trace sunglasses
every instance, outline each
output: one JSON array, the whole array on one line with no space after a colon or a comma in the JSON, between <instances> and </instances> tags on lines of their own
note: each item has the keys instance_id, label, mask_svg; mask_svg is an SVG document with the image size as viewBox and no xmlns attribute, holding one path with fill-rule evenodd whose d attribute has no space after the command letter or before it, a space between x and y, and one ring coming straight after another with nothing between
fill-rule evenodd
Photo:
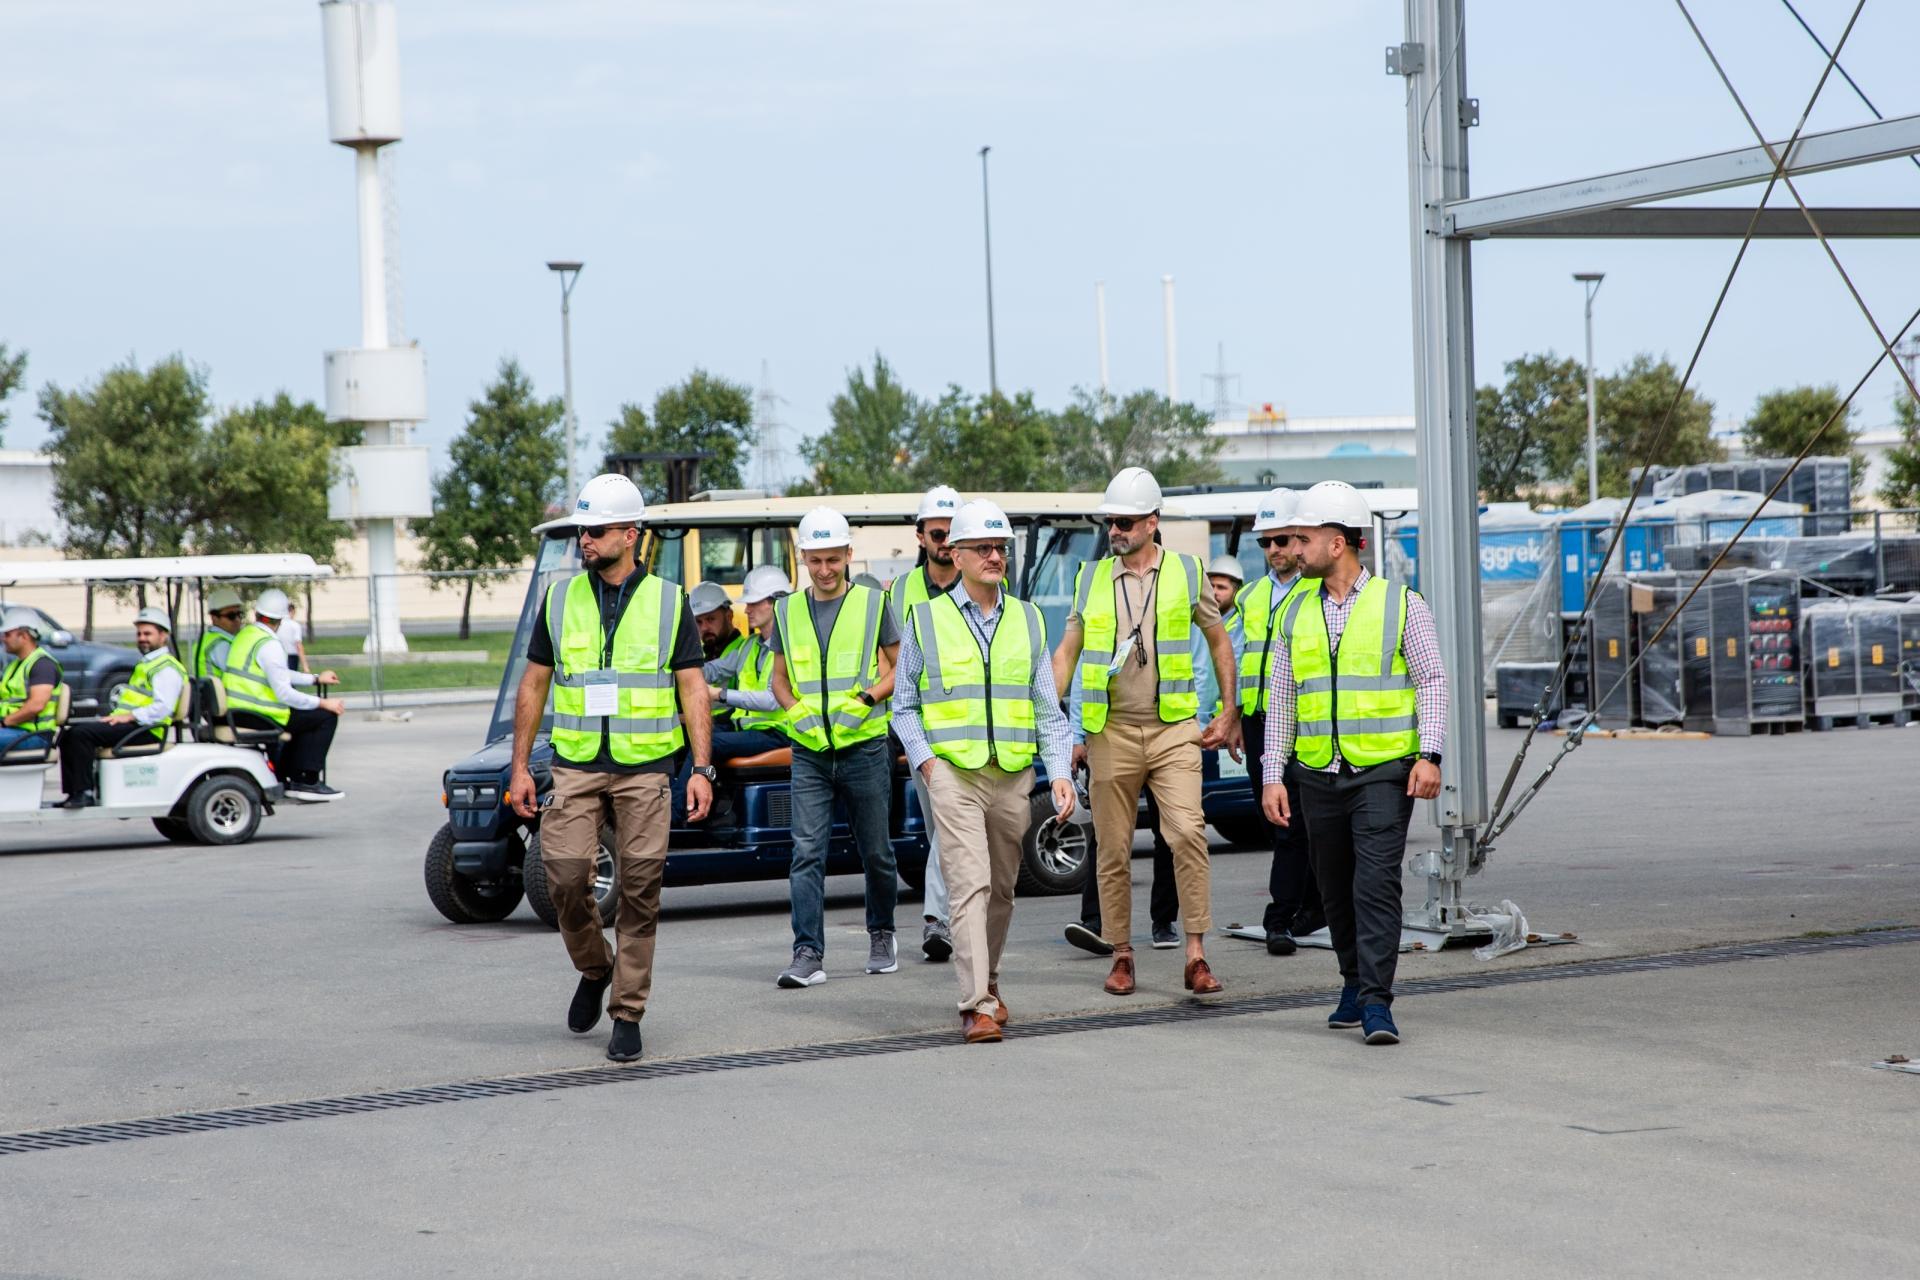
<instances>
[{"instance_id":1,"label":"sunglasses","mask_svg":"<svg viewBox=\"0 0 1920 1280\"><path fill-rule=\"evenodd\" d=\"M940 530L928 529L923 531L928 540L937 543L943 543L947 541L950 532L946 530Z\"/></svg>"},{"instance_id":2,"label":"sunglasses","mask_svg":"<svg viewBox=\"0 0 1920 1280\"><path fill-rule=\"evenodd\" d=\"M632 525L623 524L619 525L583 526L579 528L579 537L597 540L607 537L609 533L617 531L636 528Z\"/></svg>"},{"instance_id":3,"label":"sunglasses","mask_svg":"<svg viewBox=\"0 0 1920 1280\"><path fill-rule=\"evenodd\" d=\"M233 619L243 617L243 611L239 609L228 609L224 610L214 611L210 616L216 619Z\"/></svg>"},{"instance_id":4,"label":"sunglasses","mask_svg":"<svg viewBox=\"0 0 1920 1280\"><path fill-rule=\"evenodd\" d=\"M1105 522L1110 529L1122 532L1131 531L1136 525L1154 517L1148 516L1129 517L1121 516L1107 516Z\"/></svg>"},{"instance_id":5,"label":"sunglasses","mask_svg":"<svg viewBox=\"0 0 1920 1280\"><path fill-rule=\"evenodd\" d=\"M961 551L967 551L979 556L983 559L1007 559L1009 554L1008 544L1003 542L992 542L980 544L957 545L955 549Z\"/></svg>"},{"instance_id":6,"label":"sunglasses","mask_svg":"<svg viewBox=\"0 0 1920 1280\"><path fill-rule=\"evenodd\" d=\"M1292 535L1261 536L1256 539L1257 545L1263 549L1267 549L1277 545L1285 546L1292 541Z\"/></svg>"}]
</instances>

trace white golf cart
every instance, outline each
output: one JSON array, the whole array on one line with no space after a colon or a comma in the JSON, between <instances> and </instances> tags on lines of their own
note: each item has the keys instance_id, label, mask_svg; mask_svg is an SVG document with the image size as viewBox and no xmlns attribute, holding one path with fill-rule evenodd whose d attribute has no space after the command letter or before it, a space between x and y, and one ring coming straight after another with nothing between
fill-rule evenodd
<instances>
[{"instance_id":1,"label":"white golf cart","mask_svg":"<svg viewBox=\"0 0 1920 1280\"><path fill-rule=\"evenodd\" d=\"M72 822L149 819L162 836L173 842L230 845L250 841L265 816L287 797L263 751L278 732L235 726L219 681L186 681L171 729L161 740L136 725L119 741L98 751L98 805L79 809L57 808L44 800L46 775L55 765L72 695L64 683L56 692L56 736L51 746L24 746L0 754L0 825L33 824L44 829ZM162 588L175 621L205 618L201 604L208 584L246 585L321 579L332 572L302 553L0 563L0 583L17 596L33 589L78 583L120 587L143 585ZM178 635L171 637L177 653L189 648Z\"/></svg>"}]
</instances>

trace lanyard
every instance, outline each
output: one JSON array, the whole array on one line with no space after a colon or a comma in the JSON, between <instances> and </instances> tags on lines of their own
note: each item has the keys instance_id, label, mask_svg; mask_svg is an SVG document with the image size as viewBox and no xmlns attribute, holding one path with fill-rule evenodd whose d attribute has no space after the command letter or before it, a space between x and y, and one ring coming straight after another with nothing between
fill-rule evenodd
<instances>
[{"instance_id":1,"label":"lanyard","mask_svg":"<svg viewBox=\"0 0 1920 1280\"><path fill-rule=\"evenodd\" d=\"M1128 647L1136 656L1140 665L1145 667L1146 661L1144 647L1139 644L1140 633L1146 619L1153 616L1153 605L1157 591L1157 583L1161 565L1156 565L1149 575L1149 584L1145 593L1139 614L1134 613L1129 593L1125 585L1129 575L1116 575L1115 582L1120 599L1126 606L1128 620L1133 624L1127 636L1129 642Z\"/></svg>"},{"instance_id":2,"label":"lanyard","mask_svg":"<svg viewBox=\"0 0 1920 1280\"><path fill-rule=\"evenodd\" d=\"M612 641L624 608L627 592L637 578L641 576L637 569L620 584L617 592L611 617L606 613L604 594L599 591L605 581L596 577L596 591L602 611L603 645L601 667L605 669L611 665Z\"/></svg>"}]
</instances>

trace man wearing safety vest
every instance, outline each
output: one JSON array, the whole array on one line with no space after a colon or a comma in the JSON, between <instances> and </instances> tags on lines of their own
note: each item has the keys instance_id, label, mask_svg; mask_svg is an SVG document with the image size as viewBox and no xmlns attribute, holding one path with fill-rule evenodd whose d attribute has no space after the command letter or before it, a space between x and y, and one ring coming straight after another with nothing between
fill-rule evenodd
<instances>
[{"instance_id":1,"label":"man wearing safety vest","mask_svg":"<svg viewBox=\"0 0 1920 1280\"><path fill-rule=\"evenodd\" d=\"M771 644L776 604L793 590L785 572L775 565L760 565L747 573L741 599L751 630L748 636L702 666L710 703L716 708L715 725L720 726L719 712L722 708L734 717L731 728L715 728L711 753L716 762L783 748L788 744L779 727L784 715L771 690L773 659Z\"/></svg>"},{"instance_id":2,"label":"man wearing safety vest","mask_svg":"<svg viewBox=\"0 0 1920 1280\"><path fill-rule=\"evenodd\" d=\"M973 501L962 506L952 520L950 541L962 583L910 607L904 627L894 694L894 723L912 768L928 787L952 900L953 967L959 982L963 1039L969 1043L998 1041L1009 1014L998 985L1029 816L1036 754L1047 766L1056 814L1065 819L1075 808L1065 721L1051 669L1044 624L1037 608L1004 592L1012 548L1012 527L1004 512L991 502Z\"/></svg>"},{"instance_id":3,"label":"man wearing safety vest","mask_svg":"<svg viewBox=\"0 0 1920 1280\"><path fill-rule=\"evenodd\" d=\"M292 670L276 630L288 613L289 600L283 590L270 588L260 593L253 606L255 620L236 634L218 670L235 724L247 728L277 728L292 736L285 744L276 738L267 745L267 755L288 797L305 802L327 802L343 799L345 794L322 781L326 759L345 705L339 697L317 697L296 686L337 684L338 677L331 669L316 674Z\"/></svg>"},{"instance_id":4,"label":"man wearing safety vest","mask_svg":"<svg viewBox=\"0 0 1920 1280\"><path fill-rule=\"evenodd\" d=\"M71 722L63 734L61 746L61 770L66 808L81 808L98 803L92 786L97 751L126 743L163 739L174 718L187 678L186 668L167 646L172 622L163 609L150 607L141 609L135 616L135 640L142 657L126 685L119 690L109 714L101 719Z\"/></svg>"},{"instance_id":5,"label":"man wearing safety vest","mask_svg":"<svg viewBox=\"0 0 1920 1280\"><path fill-rule=\"evenodd\" d=\"M1132 994L1136 984L1131 932L1131 855L1138 799L1143 787L1151 790L1172 855L1185 933L1185 987L1199 995L1222 989L1204 957L1204 935L1211 926L1209 862L1201 797L1201 750L1239 745L1239 707L1231 704L1202 731L1192 634L1202 631L1221 688L1232 687L1232 647L1212 594L1204 587L1199 560L1163 549L1157 541L1162 494L1156 480L1141 467L1122 470L1111 482L1097 511L1107 524L1111 556L1079 568L1073 607L1053 663L1057 686L1078 672L1081 725L1088 737L1103 940L1114 948L1114 963L1104 988L1115 995Z\"/></svg>"},{"instance_id":6,"label":"man wearing safety vest","mask_svg":"<svg viewBox=\"0 0 1920 1280\"><path fill-rule=\"evenodd\" d=\"M688 592L689 605L696 623L703 652L708 663L735 655L747 644L747 638L740 633L735 625L732 599L720 584L710 581L701 581ZM716 732L734 723L733 712L722 702L712 697L710 691L710 706Z\"/></svg>"},{"instance_id":7,"label":"man wearing safety vest","mask_svg":"<svg viewBox=\"0 0 1920 1280\"><path fill-rule=\"evenodd\" d=\"M62 681L62 671L56 659L39 646L40 615L31 609L14 605L0 617L0 643L9 657L0 671L0 756L14 749L27 750L50 747L57 730L57 703L54 697Z\"/></svg>"},{"instance_id":8,"label":"man wearing safety vest","mask_svg":"<svg viewBox=\"0 0 1920 1280\"><path fill-rule=\"evenodd\" d=\"M953 488L940 484L925 492L917 509L915 529L920 551L918 565L895 578L889 590L889 605L895 627L904 634L908 613L912 608L951 589L959 576L950 544L950 531L953 517L961 505L960 495ZM929 962L945 961L952 953L949 895L940 863L937 825L933 819L930 795L924 778L917 769L912 776L917 804L924 823L929 847L924 886L922 952Z\"/></svg>"},{"instance_id":9,"label":"man wearing safety vest","mask_svg":"<svg viewBox=\"0 0 1920 1280\"><path fill-rule=\"evenodd\" d=\"M1348 484L1328 480L1304 493L1291 535L1309 584L1281 613L1281 639L1273 645L1263 757L1263 810L1269 821L1284 828L1303 817L1315 873L1344 985L1329 1027L1362 1029L1367 1044L1397 1044L1399 1037L1390 1009L1402 924L1402 862L1414 800L1438 798L1449 696L1432 615L1423 598L1398 583L1375 577L1359 561L1373 519L1366 500ZM1301 803L1295 809L1284 776L1291 757Z\"/></svg>"},{"instance_id":10,"label":"man wearing safety vest","mask_svg":"<svg viewBox=\"0 0 1920 1280\"><path fill-rule=\"evenodd\" d=\"M804 988L823 982L825 865L830 843L836 797L843 804L864 870L869 974L893 973L899 968L893 923L899 883L889 834L893 758L888 733L888 701L893 689L898 633L881 591L848 582L852 534L843 514L825 506L811 509L798 525L799 553L811 585L784 598L775 610L773 693L787 715L782 729L792 741L790 886L793 938L792 962L776 979L783 988Z\"/></svg>"},{"instance_id":11,"label":"man wearing safety vest","mask_svg":"<svg viewBox=\"0 0 1920 1280\"><path fill-rule=\"evenodd\" d=\"M232 587L222 586L207 593L206 605L212 625L203 629L195 643L188 669L194 679L217 679L234 637L245 623L246 616L240 593Z\"/></svg>"},{"instance_id":12,"label":"man wearing safety vest","mask_svg":"<svg viewBox=\"0 0 1920 1280\"><path fill-rule=\"evenodd\" d=\"M1281 622L1286 610L1310 589L1311 583L1302 577L1292 537L1300 496L1291 489L1277 487L1260 500L1251 531L1266 560L1267 572L1238 593L1238 697L1242 715L1248 779L1257 811L1261 807L1265 781L1262 765L1268 700L1268 681ZM1275 826L1261 817L1271 839L1273 854L1269 877L1269 901L1263 914L1267 953L1284 957L1298 951L1297 937L1319 930L1325 923L1308 855L1307 836L1304 828ZM1282 772L1293 808L1300 806L1292 765Z\"/></svg>"},{"instance_id":13,"label":"man wearing safety vest","mask_svg":"<svg viewBox=\"0 0 1920 1280\"><path fill-rule=\"evenodd\" d=\"M613 1019L606 1057L617 1062L636 1061L643 1051L639 1025L650 996L660 901L672 815L672 781L678 752L690 745L694 762L686 786L687 817L703 819L712 801L711 724L699 634L681 586L637 567L634 556L646 504L629 478L607 472L585 483L572 510L584 571L549 585L527 646L527 668L517 692L509 803L526 820L540 813L538 788L529 768L531 751L552 694L552 790L539 830L540 858L563 939L580 978L566 1017L570 1031L585 1035L597 1025L604 1007ZM616 948L609 950L593 894L594 867L607 810L614 828Z\"/></svg>"}]
</instances>

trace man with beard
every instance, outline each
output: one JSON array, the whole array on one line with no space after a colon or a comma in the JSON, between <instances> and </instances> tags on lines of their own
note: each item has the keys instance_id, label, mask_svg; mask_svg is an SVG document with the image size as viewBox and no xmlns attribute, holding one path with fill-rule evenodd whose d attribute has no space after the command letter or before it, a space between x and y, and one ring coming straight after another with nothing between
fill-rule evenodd
<instances>
[{"instance_id":1,"label":"man with beard","mask_svg":"<svg viewBox=\"0 0 1920 1280\"><path fill-rule=\"evenodd\" d=\"M65 807L78 808L98 803L92 787L97 751L125 742L163 740L173 721L187 677L185 666L167 647L172 622L164 610L147 606L135 615L135 640L142 657L125 686L118 693L109 714L99 719L69 723L62 735L60 755Z\"/></svg>"}]
</instances>

